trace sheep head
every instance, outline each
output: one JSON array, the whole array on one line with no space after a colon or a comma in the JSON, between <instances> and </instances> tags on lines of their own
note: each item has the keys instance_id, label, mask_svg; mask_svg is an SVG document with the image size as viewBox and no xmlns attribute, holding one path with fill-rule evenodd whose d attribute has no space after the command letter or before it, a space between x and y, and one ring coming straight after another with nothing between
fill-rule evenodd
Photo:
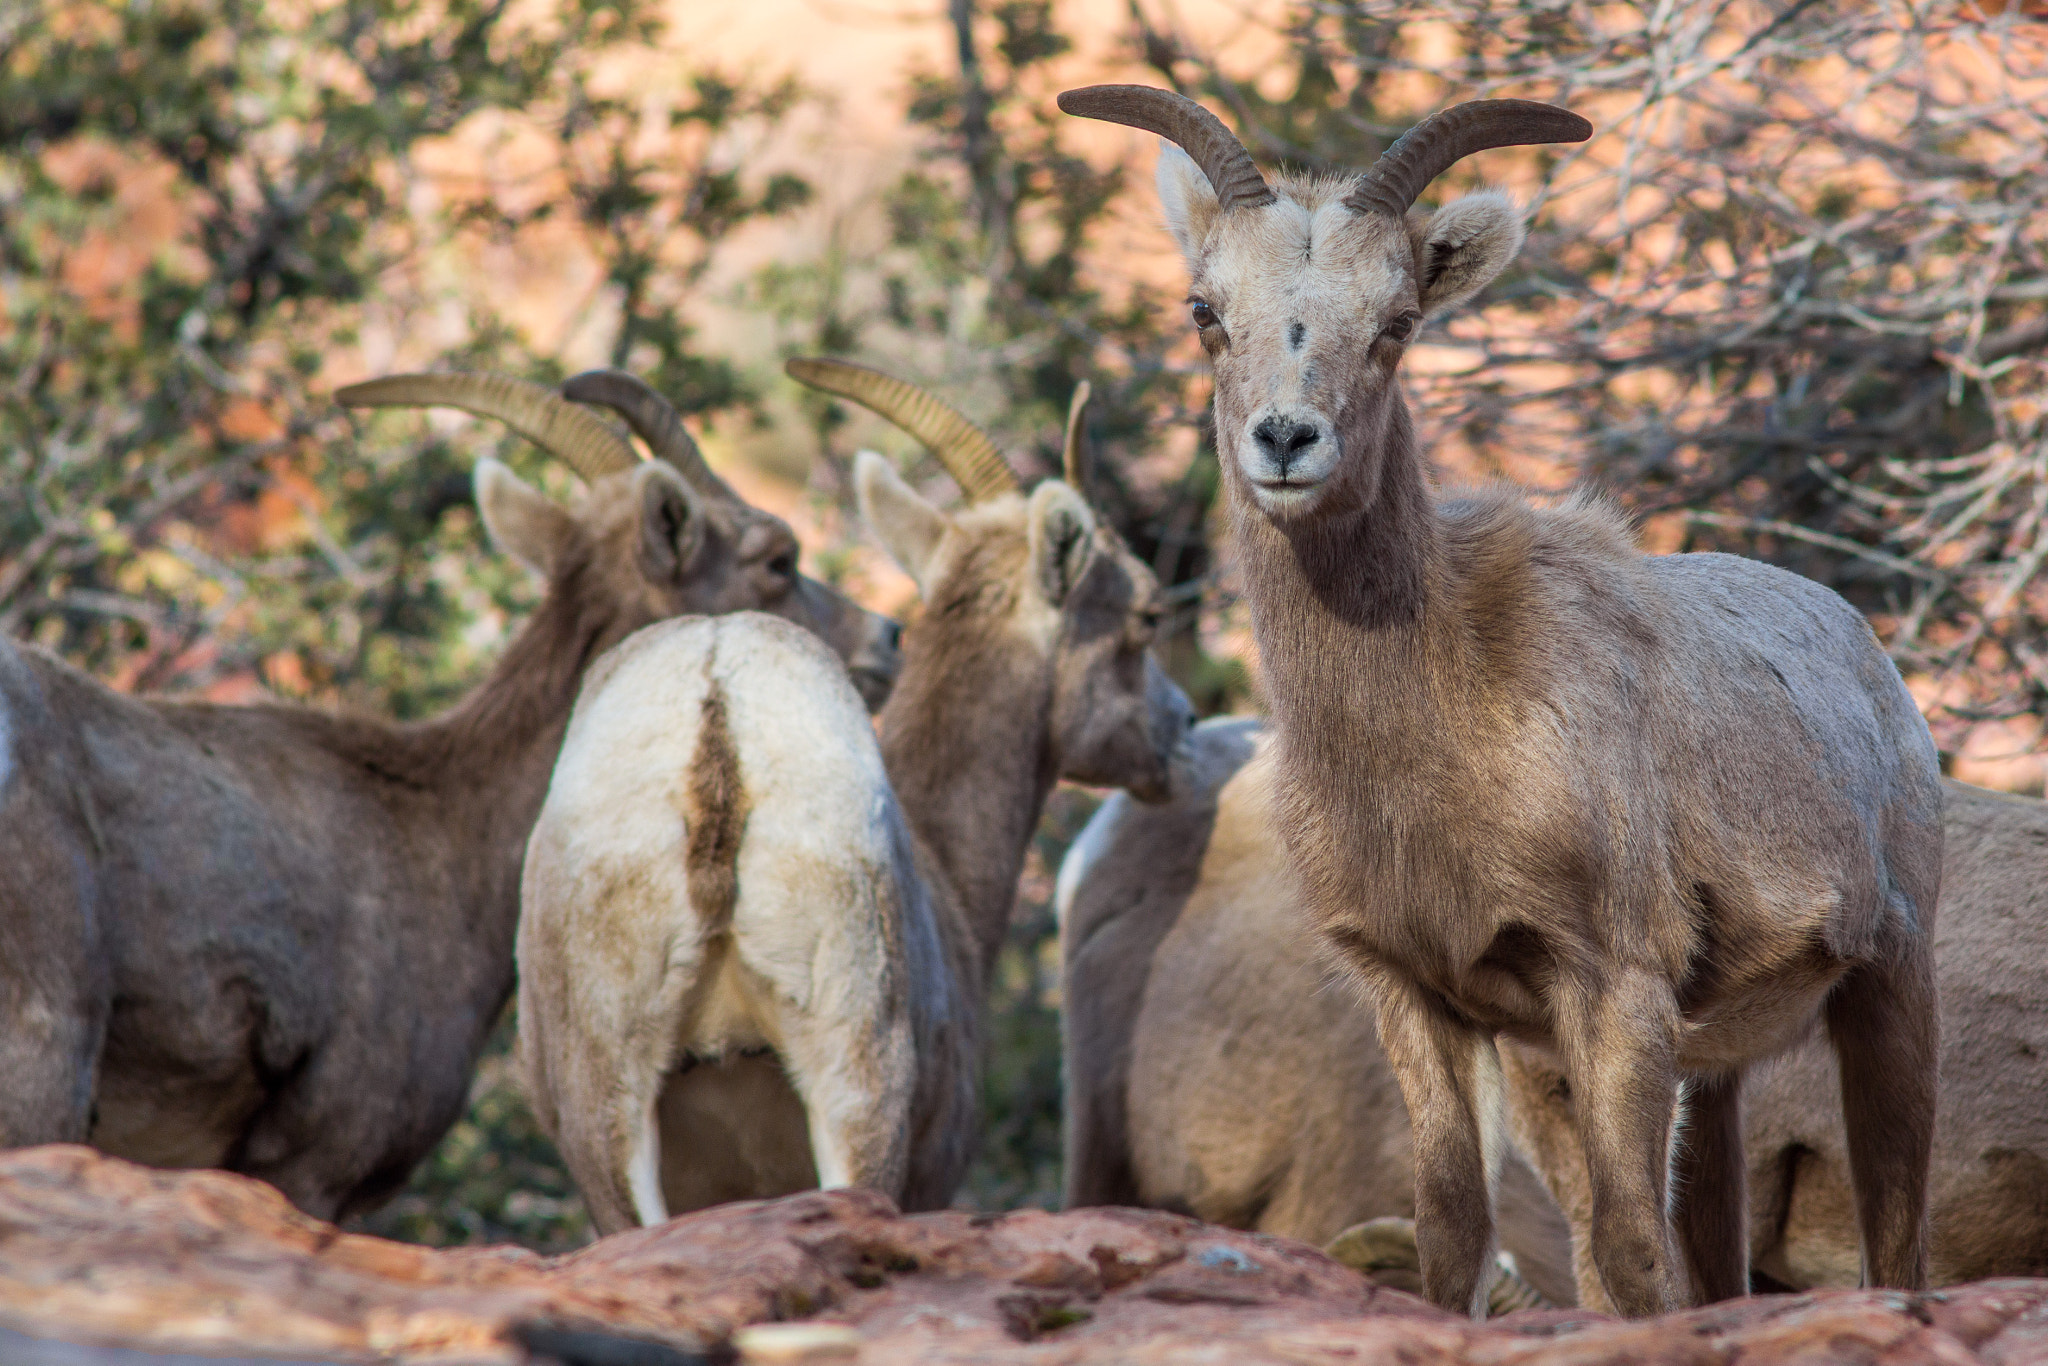
<instances>
[{"instance_id":1,"label":"sheep head","mask_svg":"<svg viewBox=\"0 0 2048 1366\"><path fill-rule=\"evenodd\" d=\"M1167 799L1191 720L1190 704L1150 653L1160 614L1157 580L1067 481L1048 478L1025 495L1009 463L964 416L922 390L864 367L834 361L794 359L787 368L798 380L866 405L924 441L961 486L970 506L952 513L934 506L902 480L883 456L861 452L854 475L863 519L920 588L926 612L906 633L907 660L897 705L915 707L924 694L941 695L954 662L1005 655L1015 676L1041 678L1059 776L1082 782L1126 788L1143 801ZM1066 467L1079 478L1079 419L1085 392L1070 411Z\"/></svg>"},{"instance_id":2,"label":"sheep head","mask_svg":"<svg viewBox=\"0 0 2048 1366\"><path fill-rule=\"evenodd\" d=\"M1555 106L1520 100L1487 100L1458 105L1418 124L1361 175L1264 178L1243 146L1208 110L1172 92L1139 86L1098 86L1063 93L1058 106L1067 113L1137 126L1166 137L1157 175L1166 217L1190 270L1189 313L1216 372L1216 426L1229 477L1270 519L1285 521L1372 506L1381 475L1377 460L1397 411L1395 369L1423 318L1470 298L1514 258L1524 237L1520 214L1506 198L1489 192L1469 196L1428 215L1409 212L1426 185L1463 156L1491 147L1583 140L1593 131L1585 119Z\"/></svg>"},{"instance_id":3,"label":"sheep head","mask_svg":"<svg viewBox=\"0 0 2048 1366\"><path fill-rule=\"evenodd\" d=\"M479 461L474 479L479 510L495 544L547 580L550 593L581 593L589 611L605 618L603 644L667 616L758 610L782 616L816 634L847 662L854 684L872 708L883 702L897 671L896 625L799 572L797 538L782 519L746 504L708 468L673 408L645 383L620 371L593 371L566 382L565 396L510 377L466 374L397 375L346 387L336 397L349 406L446 406L501 420L576 470L588 481L589 494L575 510L562 508L495 460ZM628 439L581 404L598 404L617 410L653 453L652 460L638 457Z\"/></svg>"}]
</instances>

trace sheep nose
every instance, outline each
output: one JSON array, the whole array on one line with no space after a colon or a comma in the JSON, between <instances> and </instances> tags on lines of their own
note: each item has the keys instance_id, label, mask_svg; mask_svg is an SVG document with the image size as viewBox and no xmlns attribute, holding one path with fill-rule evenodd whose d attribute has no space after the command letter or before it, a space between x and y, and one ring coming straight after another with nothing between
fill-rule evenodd
<instances>
[{"instance_id":1,"label":"sheep nose","mask_svg":"<svg viewBox=\"0 0 2048 1366\"><path fill-rule=\"evenodd\" d=\"M1268 415L1253 429L1253 437L1279 478L1285 479L1291 462L1303 452L1316 444L1321 437L1317 427L1299 420Z\"/></svg>"}]
</instances>

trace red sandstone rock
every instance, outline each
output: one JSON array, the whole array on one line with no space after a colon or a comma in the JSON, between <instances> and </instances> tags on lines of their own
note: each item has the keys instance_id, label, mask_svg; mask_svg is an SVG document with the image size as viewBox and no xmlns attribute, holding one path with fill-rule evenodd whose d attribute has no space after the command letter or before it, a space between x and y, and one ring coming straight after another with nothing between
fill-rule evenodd
<instances>
[{"instance_id":1,"label":"red sandstone rock","mask_svg":"<svg viewBox=\"0 0 2048 1366\"><path fill-rule=\"evenodd\" d=\"M1536 1311L1475 1325L1370 1282L1303 1245L1143 1210L899 1216L882 1196L848 1190L717 1208L553 1259L509 1249L433 1251L345 1233L299 1214L266 1185L216 1172L154 1172L71 1146L0 1153L0 1326L41 1338L209 1354L480 1363L531 1361L523 1341L575 1355L578 1332L612 1334L720 1357L741 1325L809 1317L853 1326L862 1363L1365 1363L1470 1363L1474 1366L1591 1366L1595 1363L2048 1363L2048 1280L1987 1282L1922 1296L1873 1291L1756 1298L1635 1324L1575 1311Z\"/></svg>"}]
</instances>

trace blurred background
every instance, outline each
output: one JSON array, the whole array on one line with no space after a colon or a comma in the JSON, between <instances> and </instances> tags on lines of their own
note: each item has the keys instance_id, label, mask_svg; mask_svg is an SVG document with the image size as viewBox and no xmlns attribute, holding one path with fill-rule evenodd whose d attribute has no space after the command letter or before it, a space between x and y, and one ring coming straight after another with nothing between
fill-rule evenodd
<instances>
[{"instance_id":1,"label":"blurred background","mask_svg":"<svg viewBox=\"0 0 2048 1366\"><path fill-rule=\"evenodd\" d=\"M631 368L675 401L739 491L797 526L809 569L884 611L915 611L911 586L849 520L848 459L872 445L944 497L948 481L908 440L867 415L798 391L779 370L790 354L850 355L926 384L986 426L1029 478L1054 471L1069 392L1093 382L1091 496L1170 588L1166 661L1205 712L1258 710L1258 676L1219 518L1205 367L1182 313L1183 272L1156 213L1149 137L1056 115L1057 90L1108 79L1172 86L1223 112L1263 163L1325 172L1362 167L1416 118L1454 100L1509 94L1568 102L1600 130L1585 147L1487 152L1438 181L1429 203L1495 184L1531 207L1531 245L1493 288L1422 335L1405 378L1447 485L1505 478L1543 495L1592 486L1628 507L1653 551L1732 549L1828 582L1862 607L1914 688L1955 777L2040 794L2048 681L2048 389L2048 4L2040 0L1435 0L43 0L0 7L0 624L127 689L295 699L416 718L474 684L532 602L534 585L484 543L467 483L474 458L491 452L566 499L576 480L503 432L455 415L350 417L329 400L336 385L394 369L494 369L548 382L596 364ZM1059 1079L1052 871L1100 794L1056 796L1031 857L997 984L984 1151L962 1199L984 1209L1057 1201ZM552 1251L587 1240L583 1210L506 1069L507 1020L457 1129L367 1230L434 1243L512 1240Z\"/></svg>"}]
</instances>

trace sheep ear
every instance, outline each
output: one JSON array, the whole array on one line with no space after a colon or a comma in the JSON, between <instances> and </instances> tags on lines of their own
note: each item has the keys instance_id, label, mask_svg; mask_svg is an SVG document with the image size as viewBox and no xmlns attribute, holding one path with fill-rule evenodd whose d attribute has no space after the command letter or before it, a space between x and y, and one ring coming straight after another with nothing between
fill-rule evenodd
<instances>
[{"instance_id":1,"label":"sheep ear","mask_svg":"<svg viewBox=\"0 0 2048 1366\"><path fill-rule=\"evenodd\" d=\"M1195 268L1203 245L1218 215L1218 199L1210 182L1197 164L1177 145L1162 141L1156 176L1158 189L1167 224L1191 270Z\"/></svg>"},{"instance_id":2,"label":"sheep ear","mask_svg":"<svg viewBox=\"0 0 2048 1366\"><path fill-rule=\"evenodd\" d=\"M634 472L633 491L640 510L639 562L642 572L652 583L679 584L690 574L706 539L703 500L676 470L663 461L645 461Z\"/></svg>"},{"instance_id":3,"label":"sheep ear","mask_svg":"<svg viewBox=\"0 0 2048 1366\"><path fill-rule=\"evenodd\" d=\"M1468 299L1496 277L1516 256L1525 240L1521 213L1505 196L1484 191L1453 202L1426 218L1411 218L1409 228L1415 251L1419 304L1424 315L1436 314Z\"/></svg>"},{"instance_id":4,"label":"sheep ear","mask_svg":"<svg viewBox=\"0 0 2048 1366\"><path fill-rule=\"evenodd\" d=\"M924 499L898 476L888 460L872 451L860 451L856 457L854 474L858 505L862 518L892 557L917 583L921 594L929 597L931 586L929 578L939 546L951 524L948 518Z\"/></svg>"},{"instance_id":5,"label":"sheep ear","mask_svg":"<svg viewBox=\"0 0 2048 1366\"><path fill-rule=\"evenodd\" d=\"M1083 499L1067 483L1048 479L1034 490L1029 503L1029 553L1036 583L1047 602L1057 608L1063 605L1088 572L1096 555L1095 518Z\"/></svg>"},{"instance_id":6,"label":"sheep ear","mask_svg":"<svg viewBox=\"0 0 2048 1366\"><path fill-rule=\"evenodd\" d=\"M490 539L498 548L545 578L552 578L565 559L578 531L573 517L553 501L518 478L505 464L487 457L479 460L473 472L474 497Z\"/></svg>"}]
</instances>

